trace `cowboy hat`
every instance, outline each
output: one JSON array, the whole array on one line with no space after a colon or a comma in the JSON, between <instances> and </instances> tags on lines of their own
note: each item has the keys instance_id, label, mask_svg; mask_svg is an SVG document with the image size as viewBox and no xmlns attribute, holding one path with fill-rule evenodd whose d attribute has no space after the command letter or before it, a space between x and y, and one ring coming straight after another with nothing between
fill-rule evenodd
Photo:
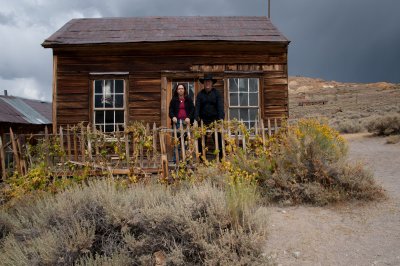
<instances>
[{"instance_id":1,"label":"cowboy hat","mask_svg":"<svg viewBox=\"0 0 400 266\"><path fill-rule=\"evenodd\" d=\"M211 80L213 84L217 82L217 80L212 78L214 77L210 74L206 74L205 73L204 78L200 78L199 80L201 84L202 83L203 84L205 80Z\"/></svg>"}]
</instances>

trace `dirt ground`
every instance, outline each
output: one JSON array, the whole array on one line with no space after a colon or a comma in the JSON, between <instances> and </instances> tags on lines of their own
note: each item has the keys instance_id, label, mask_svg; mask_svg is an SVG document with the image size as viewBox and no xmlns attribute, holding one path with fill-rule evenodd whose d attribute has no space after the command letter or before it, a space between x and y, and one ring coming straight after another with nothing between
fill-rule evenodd
<instances>
[{"instance_id":1,"label":"dirt ground","mask_svg":"<svg viewBox=\"0 0 400 266\"><path fill-rule=\"evenodd\" d=\"M363 162L366 168L372 171L378 183L384 187L387 192L388 199L379 202L365 203L349 203L338 206L318 207L308 207L304 206L292 207L271 207L268 225L269 233L265 253L276 261L278 265L400 265L400 143L394 144L385 144L385 138L375 137L365 133L345 135L349 145L349 160Z\"/></svg>"}]
</instances>

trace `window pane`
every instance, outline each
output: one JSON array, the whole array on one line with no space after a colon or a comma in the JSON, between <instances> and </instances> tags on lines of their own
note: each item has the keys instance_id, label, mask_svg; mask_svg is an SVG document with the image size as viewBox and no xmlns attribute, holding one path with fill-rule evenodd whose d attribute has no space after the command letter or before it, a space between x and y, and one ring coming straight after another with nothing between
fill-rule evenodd
<instances>
[{"instance_id":1,"label":"window pane","mask_svg":"<svg viewBox=\"0 0 400 266\"><path fill-rule=\"evenodd\" d=\"M123 106L123 96L122 94L119 94L115 95L115 107L118 108L122 108Z\"/></svg>"},{"instance_id":2,"label":"window pane","mask_svg":"<svg viewBox=\"0 0 400 266\"><path fill-rule=\"evenodd\" d=\"M254 109L250 109L250 120L253 121L257 120L258 118L258 109L252 108Z\"/></svg>"},{"instance_id":3,"label":"window pane","mask_svg":"<svg viewBox=\"0 0 400 266\"><path fill-rule=\"evenodd\" d=\"M254 128L255 127L255 123L256 122L252 121L250 123L250 128Z\"/></svg>"},{"instance_id":4,"label":"window pane","mask_svg":"<svg viewBox=\"0 0 400 266\"><path fill-rule=\"evenodd\" d=\"M115 123L124 123L124 111L115 111Z\"/></svg>"},{"instance_id":5,"label":"window pane","mask_svg":"<svg viewBox=\"0 0 400 266\"><path fill-rule=\"evenodd\" d=\"M249 93L249 106L258 106L258 94L256 93Z\"/></svg>"},{"instance_id":6,"label":"window pane","mask_svg":"<svg viewBox=\"0 0 400 266\"><path fill-rule=\"evenodd\" d=\"M236 93L230 93L230 105L233 106L238 106L238 94Z\"/></svg>"},{"instance_id":7,"label":"window pane","mask_svg":"<svg viewBox=\"0 0 400 266\"><path fill-rule=\"evenodd\" d=\"M188 85L188 95L193 101L195 97L194 96L194 82L189 82Z\"/></svg>"},{"instance_id":8,"label":"window pane","mask_svg":"<svg viewBox=\"0 0 400 266\"><path fill-rule=\"evenodd\" d=\"M114 111L105 111L105 122L108 123L114 123Z\"/></svg>"},{"instance_id":9,"label":"window pane","mask_svg":"<svg viewBox=\"0 0 400 266\"><path fill-rule=\"evenodd\" d=\"M99 93L102 94L102 86L103 80L95 80L95 93Z\"/></svg>"},{"instance_id":10,"label":"window pane","mask_svg":"<svg viewBox=\"0 0 400 266\"><path fill-rule=\"evenodd\" d=\"M103 97L104 107L107 108L112 108L113 106L113 95L108 95Z\"/></svg>"},{"instance_id":11,"label":"window pane","mask_svg":"<svg viewBox=\"0 0 400 266\"><path fill-rule=\"evenodd\" d=\"M252 92L258 92L258 79L256 78L250 78L249 81L249 91Z\"/></svg>"},{"instance_id":12,"label":"window pane","mask_svg":"<svg viewBox=\"0 0 400 266\"><path fill-rule=\"evenodd\" d=\"M240 109L240 119L244 121L248 121L249 119L249 110L247 109Z\"/></svg>"},{"instance_id":13,"label":"window pane","mask_svg":"<svg viewBox=\"0 0 400 266\"><path fill-rule=\"evenodd\" d=\"M104 92L107 94L107 93L110 94L114 93L114 87L113 80L105 80Z\"/></svg>"},{"instance_id":14,"label":"window pane","mask_svg":"<svg viewBox=\"0 0 400 266\"><path fill-rule=\"evenodd\" d=\"M229 78L229 91L232 92L237 92L238 90L238 79L231 78L230 80Z\"/></svg>"},{"instance_id":15,"label":"window pane","mask_svg":"<svg viewBox=\"0 0 400 266\"><path fill-rule=\"evenodd\" d=\"M239 96L240 106L248 106L248 93L239 93Z\"/></svg>"},{"instance_id":16,"label":"window pane","mask_svg":"<svg viewBox=\"0 0 400 266\"><path fill-rule=\"evenodd\" d=\"M115 93L123 93L123 91L124 81L122 80L115 80Z\"/></svg>"},{"instance_id":17,"label":"window pane","mask_svg":"<svg viewBox=\"0 0 400 266\"><path fill-rule=\"evenodd\" d=\"M248 79L246 79L240 78L239 81L239 91L242 92L248 92Z\"/></svg>"},{"instance_id":18,"label":"window pane","mask_svg":"<svg viewBox=\"0 0 400 266\"><path fill-rule=\"evenodd\" d=\"M103 106L103 100L102 102L103 96L101 95L95 95L95 108L100 108L98 107L102 108Z\"/></svg>"},{"instance_id":19,"label":"window pane","mask_svg":"<svg viewBox=\"0 0 400 266\"><path fill-rule=\"evenodd\" d=\"M106 125L105 128L105 132L113 132L114 130L114 125Z\"/></svg>"},{"instance_id":20,"label":"window pane","mask_svg":"<svg viewBox=\"0 0 400 266\"><path fill-rule=\"evenodd\" d=\"M235 108L231 108L230 111L230 118L232 121L235 117L238 121L239 119L239 109Z\"/></svg>"},{"instance_id":21,"label":"window pane","mask_svg":"<svg viewBox=\"0 0 400 266\"><path fill-rule=\"evenodd\" d=\"M104 111L95 111L95 124L103 124L104 122Z\"/></svg>"}]
</instances>

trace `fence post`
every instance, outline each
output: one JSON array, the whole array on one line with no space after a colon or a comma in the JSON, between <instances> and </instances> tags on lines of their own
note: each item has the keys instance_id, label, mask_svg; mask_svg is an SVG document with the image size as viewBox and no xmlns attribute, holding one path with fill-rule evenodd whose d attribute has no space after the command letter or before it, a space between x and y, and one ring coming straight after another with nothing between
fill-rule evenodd
<instances>
[{"instance_id":1,"label":"fence post","mask_svg":"<svg viewBox=\"0 0 400 266\"><path fill-rule=\"evenodd\" d=\"M129 142L128 138L129 136L129 132L124 131L123 134L124 134L125 146L126 159L127 167L129 168L130 161L130 157Z\"/></svg>"},{"instance_id":2,"label":"fence post","mask_svg":"<svg viewBox=\"0 0 400 266\"><path fill-rule=\"evenodd\" d=\"M153 167L156 167L156 162L157 146L157 133L156 135L157 129L155 121L153 124Z\"/></svg>"},{"instance_id":3,"label":"fence post","mask_svg":"<svg viewBox=\"0 0 400 266\"><path fill-rule=\"evenodd\" d=\"M278 130L277 119L278 118L274 118L274 134L276 134Z\"/></svg>"},{"instance_id":4,"label":"fence post","mask_svg":"<svg viewBox=\"0 0 400 266\"><path fill-rule=\"evenodd\" d=\"M199 158L199 151L198 140L194 135L195 154L195 157L196 163L198 162ZM196 121L195 120L193 126L195 130L194 130L195 132L198 131L198 122Z\"/></svg>"},{"instance_id":5,"label":"fence post","mask_svg":"<svg viewBox=\"0 0 400 266\"><path fill-rule=\"evenodd\" d=\"M5 161L5 155L2 139L0 135L0 156L1 162L2 174L2 178L3 182L5 180L7 176Z\"/></svg>"},{"instance_id":6,"label":"fence post","mask_svg":"<svg viewBox=\"0 0 400 266\"><path fill-rule=\"evenodd\" d=\"M88 149L89 159L91 160L93 159L92 154L92 150L91 135L90 136L91 130L89 124L87 126L87 135Z\"/></svg>"},{"instance_id":7,"label":"fence post","mask_svg":"<svg viewBox=\"0 0 400 266\"><path fill-rule=\"evenodd\" d=\"M13 151L14 156L16 165L17 172L19 172L21 168L20 161L17 148L17 144L16 143L14 134L10 126L10 137L12 145ZM14 169L15 171L15 166Z\"/></svg>"},{"instance_id":8,"label":"fence post","mask_svg":"<svg viewBox=\"0 0 400 266\"><path fill-rule=\"evenodd\" d=\"M264 121L265 120L261 119L261 123L260 127L261 125L262 140L263 148L264 152L266 151L265 140L265 134Z\"/></svg>"},{"instance_id":9,"label":"fence post","mask_svg":"<svg viewBox=\"0 0 400 266\"><path fill-rule=\"evenodd\" d=\"M50 161L49 152L50 144L48 130L47 125L45 128L45 154L47 166L50 166Z\"/></svg>"},{"instance_id":10,"label":"fence post","mask_svg":"<svg viewBox=\"0 0 400 266\"><path fill-rule=\"evenodd\" d=\"M182 156L182 161L185 161L186 159L185 151L184 136L183 125L181 121L180 125L180 129L179 127L180 133L180 141Z\"/></svg>"},{"instance_id":11,"label":"fence post","mask_svg":"<svg viewBox=\"0 0 400 266\"><path fill-rule=\"evenodd\" d=\"M73 137L74 153L74 159L77 163L78 161L78 155L77 140L77 129L78 128L74 127L73 132Z\"/></svg>"},{"instance_id":12,"label":"fence post","mask_svg":"<svg viewBox=\"0 0 400 266\"><path fill-rule=\"evenodd\" d=\"M160 131L159 135L160 139L161 160L162 179L167 180L168 178L168 161L166 153L166 149L165 138L164 132Z\"/></svg>"},{"instance_id":13,"label":"fence post","mask_svg":"<svg viewBox=\"0 0 400 266\"><path fill-rule=\"evenodd\" d=\"M20 162L21 170L21 174L24 175L27 173L27 167L25 158L23 157L21 141L20 142L20 137L21 135L16 138L18 150L20 155Z\"/></svg>"},{"instance_id":14,"label":"fence post","mask_svg":"<svg viewBox=\"0 0 400 266\"><path fill-rule=\"evenodd\" d=\"M178 139L177 134L176 123L174 123L173 126L174 142L173 140L174 145L174 149L176 162L179 162L180 155L178 151L178 146L177 146L178 144L177 143Z\"/></svg>"},{"instance_id":15,"label":"fence post","mask_svg":"<svg viewBox=\"0 0 400 266\"><path fill-rule=\"evenodd\" d=\"M60 137L60 141L61 157L61 163L64 164L64 155L65 151L64 149L64 145L63 130L61 126L60 125L59 131Z\"/></svg>"},{"instance_id":16,"label":"fence post","mask_svg":"<svg viewBox=\"0 0 400 266\"><path fill-rule=\"evenodd\" d=\"M70 127L71 126L67 125L67 146L68 154L67 152L68 156L68 161L71 160L71 144L70 131Z\"/></svg>"},{"instance_id":17,"label":"fence post","mask_svg":"<svg viewBox=\"0 0 400 266\"><path fill-rule=\"evenodd\" d=\"M206 155L206 150L205 135L203 134L204 130L204 124L202 119L201 122L201 133L202 131L201 137L202 137L201 141L202 145L202 155L205 161L207 160ZM207 135L207 132L206 133Z\"/></svg>"},{"instance_id":18,"label":"fence post","mask_svg":"<svg viewBox=\"0 0 400 266\"><path fill-rule=\"evenodd\" d=\"M82 162L85 163L86 159L85 158L85 144L84 129L83 125L81 125L81 135L80 146L82 158Z\"/></svg>"},{"instance_id":19,"label":"fence post","mask_svg":"<svg viewBox=\"0 0 400 266\"><path fill-rule=\"evenodd\" d=\"M223 152L219 150L218 132L218 125L219 124L215 123L214 134L215 140L214 144L215 142L215 150L219 152L216 152L216 161L219 162L219 156L220 152Z\"/></svg>"},{"instance_id":20,"label":"fence post","mask_svg":"<svg viewBox=\"0 0 400 266\"><path fill-rule=\"evenodd\" d=\"M224 160L225 158L226 153L225 148L225 141L224 126L222 121L221 126L221 139L222 153Z\"/></svg>"},{"instance_id":21,"label":"fence post","mask_svg":"<svg viewBox=\"0 0 400 266\"><path fill-rule=\"evenodd\" d=\"M267 123L268 121L268 135L270 138L272 134L271 133L271 122L269 118L268 119Z\"/></svg>"}]
</instances>

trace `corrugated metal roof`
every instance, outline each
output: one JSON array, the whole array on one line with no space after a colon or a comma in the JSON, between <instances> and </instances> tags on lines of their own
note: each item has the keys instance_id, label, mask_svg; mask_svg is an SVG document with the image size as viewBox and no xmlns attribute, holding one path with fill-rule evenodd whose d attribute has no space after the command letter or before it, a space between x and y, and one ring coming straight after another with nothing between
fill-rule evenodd
<instances>
[{"instance_id":1,"label":"corrugated metal roof","mask_svg":"<svg viewBox=\"0 0 400 266\"><path fill-rule=\"evenodd\" d=\"M51 103L25 99L17 97L9 96L0 96L0 122L4 122L26 124L51 124L52 118L51 119L52 113Z\"/></svg>"},{"instance_id":2,"label":"corrugated metal roof","mask_svg":"<svg viewBox=\"0 0 400 266\"><path fill-rule=\"evenodd\" d=\"M241 16L217 17L213 17L191 16L193 17L143 17L121 18L97 18L73 19L66 24L54 34L44 41L42 45L47 48L65 45L99 44L116 43L151 42L184 41L243 41L266 42L281 42L288 43L289 41L271 22L267 17Z\"/></svg>"}]
</instances>

